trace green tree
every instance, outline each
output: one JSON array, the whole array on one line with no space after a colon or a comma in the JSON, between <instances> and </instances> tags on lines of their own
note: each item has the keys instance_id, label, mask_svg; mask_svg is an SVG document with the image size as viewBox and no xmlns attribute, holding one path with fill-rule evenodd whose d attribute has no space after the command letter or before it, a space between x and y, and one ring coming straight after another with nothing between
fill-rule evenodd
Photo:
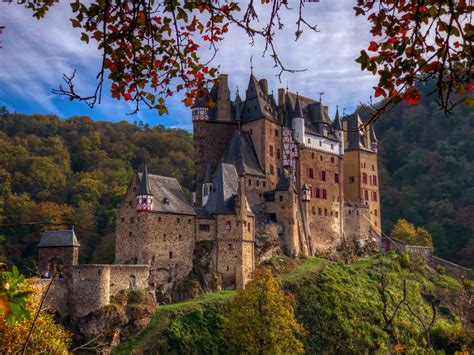
<instances>
[{"instance_id":1,"label":"green tree","mask_svg":"<svg viewBox=\"0 0 474 355\"><path fill-rule=\"evenodd\" d=\"M282 291L280 281L272 275L271 270L263 269L256 274L255 279L248 283L245 289L240 291L229 307L224 327L224 333L231 348L237 353L260 354L280 354L287 353L298 354L304 351L302 342L297 338L305 333L303 328L296 319L294 312L295 302L293 298Z\"/></svg>"},{"instance_id":2,"label":"green tree","mask_svg":"<svg viewBox=\"0 0 474 355\"><path fill-rule=\"evenodd\" d=\"M410 245L425 246L432 246L432 238L430 234L424 227L420 227L416 228L415 226L404 219L399 219L394 226L390 235L392 238L400 240Z\"/></svg>"}]
</instances>

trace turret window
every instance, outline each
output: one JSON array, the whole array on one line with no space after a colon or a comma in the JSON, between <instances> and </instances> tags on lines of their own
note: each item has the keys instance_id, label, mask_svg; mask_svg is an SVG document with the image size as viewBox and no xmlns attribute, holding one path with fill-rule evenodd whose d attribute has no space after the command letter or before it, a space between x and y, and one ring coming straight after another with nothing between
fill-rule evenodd
<instances>
[{"instance_id":1,"label":"turret window","mask_svg":"<svg viewBox=\"0 0 474 355\"><path fill-rule=\"evenodd\" d=\"M270 156L273 157L273 146L271 145L269 146L270 152Z\"/></svg>"},{"instance_id":2,"label":"turret window","mask_svg":"<svg viewBox=\"0 0 474 355\"><path fill-rule=\"evenodd\" d=\"M339 174L337 173L334 174L334 179L335 183L339 183Z\"/></svg>"}]
</instances>

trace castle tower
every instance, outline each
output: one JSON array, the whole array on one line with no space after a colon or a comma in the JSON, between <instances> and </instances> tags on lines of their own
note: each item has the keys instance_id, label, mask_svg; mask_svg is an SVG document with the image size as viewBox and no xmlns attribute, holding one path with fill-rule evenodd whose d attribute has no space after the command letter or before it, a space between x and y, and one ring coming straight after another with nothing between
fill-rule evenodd
<instances>
[{"instance_id":1,"label":"castle tower","mask_svg":"<svg viewBox=\"0 0 474 355\"><path fill-rule=\"evenodd\" d=\"M146 164L145 165L144 170L136 198L136 207L138 212L149 212L153 210L153 196L150 185L149 180L148 172Z\"/></svg>"},{"instance_id":2,"label":"castle tower","mask_svg":"<svg viewBox=\"0 0 474 355\"><path fill-rule=\"evenodd\" d=\"M43 276L52 277L52 274L56 272L61 272L66 277L71 277L72 266L79 264L78 263L78 257L80 244L77 239L73 228L66 230L56 230L46 231L43 235L37 247L39 249L38 266L39 273Z\"/></svg>"},{"instance_id":3,"label":"castle tower","mask_svg":"<svg viewBox=\"0 0 474 355\"><path fill-rule=\"evenodd\" d=\"M237 127L232 108L232 103L230 99L230 91L228 87L228 80L227 75L222 74L209 92L206 88L201 98L197 98L192 108L194 158L195 164L196 198L195 206L203 206L202 195L203 190L202 186L208 163L211 165L211 171L215 171L217 165L228 143Z\"/></svg>"},{"instance_id":4,"label":"castle tower","mask_svg":"<svg viewBox=\"0 0 474 355\"><path fill-rule=\"evenodd\" d=\"M367 205L370 211L370 221L372 226L377 233L380 233L381 224L378 170L377 153L377 139L372 125L365 125L358 113L344 117L342 121L343 125L344 133L345 157L344 162L344 189L346 202Z\"/></svg>"}]
</instances>

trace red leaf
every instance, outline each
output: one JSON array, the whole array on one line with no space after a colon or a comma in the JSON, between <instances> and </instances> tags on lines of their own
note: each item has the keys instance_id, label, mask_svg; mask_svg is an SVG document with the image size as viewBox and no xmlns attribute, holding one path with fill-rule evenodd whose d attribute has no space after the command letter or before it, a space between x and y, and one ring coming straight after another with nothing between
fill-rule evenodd
<instances>
[{"instance_id":1,"label":"red leaf","mask_svg":"<svg viewBox=\"0 0 474 355\"><path fill-rule=\"evenodd\" d=\"M416 106L418 103L421 97L419 93L416 89L411 88L407 90L407 91L403 97L403 100L408 103L414 106Z\"/></svg>"},{"instance_id":2,"label":"red leaf","mask_svg":"<svg viewBox=\"0 0 474 355\"><path fill-rule=\"evenodd\" d=\"M387 97L387 95L384 89L380 87L373 87L373 88L375 91L375 97L384 96L382 97Z\"/></svg>"},{"instance_id":3,"label":"red leaf","mask_svg":"<svg viewBox=\"0 0 474 355\"><path fill-rule=\"evenodd\" d=\"M467 91L471 91L474 87L474 85L470 83L466 85L465 88Z\"/></svg>"},{"instance_id":4,"label":"red leaf","mask_svg":"<svg viewBox=\"0 0 474 355\"><path fill-rule=\"evenodd\" d=\"M379 46L379 44L377 42L373 41L371 41L369 46L368 49L370 51L374 51L374 52L378 50Z\"/></svg>"}]
</instances>

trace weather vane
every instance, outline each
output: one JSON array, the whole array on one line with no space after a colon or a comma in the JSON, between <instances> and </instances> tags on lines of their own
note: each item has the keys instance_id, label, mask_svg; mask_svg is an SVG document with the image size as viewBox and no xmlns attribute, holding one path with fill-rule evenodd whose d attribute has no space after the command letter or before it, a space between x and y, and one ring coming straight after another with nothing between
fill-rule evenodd
<instances>
[{"instance_id":1,"label":"weather vane","mask_svg":"<svg viewBox=\"0 0 474 355\"><path fill-rule=\"evenodd\" d=\"M322 96L326 93L324 92L319 92L319 96L320 104L322 101Z\"/></svg>"}]
</instances>

